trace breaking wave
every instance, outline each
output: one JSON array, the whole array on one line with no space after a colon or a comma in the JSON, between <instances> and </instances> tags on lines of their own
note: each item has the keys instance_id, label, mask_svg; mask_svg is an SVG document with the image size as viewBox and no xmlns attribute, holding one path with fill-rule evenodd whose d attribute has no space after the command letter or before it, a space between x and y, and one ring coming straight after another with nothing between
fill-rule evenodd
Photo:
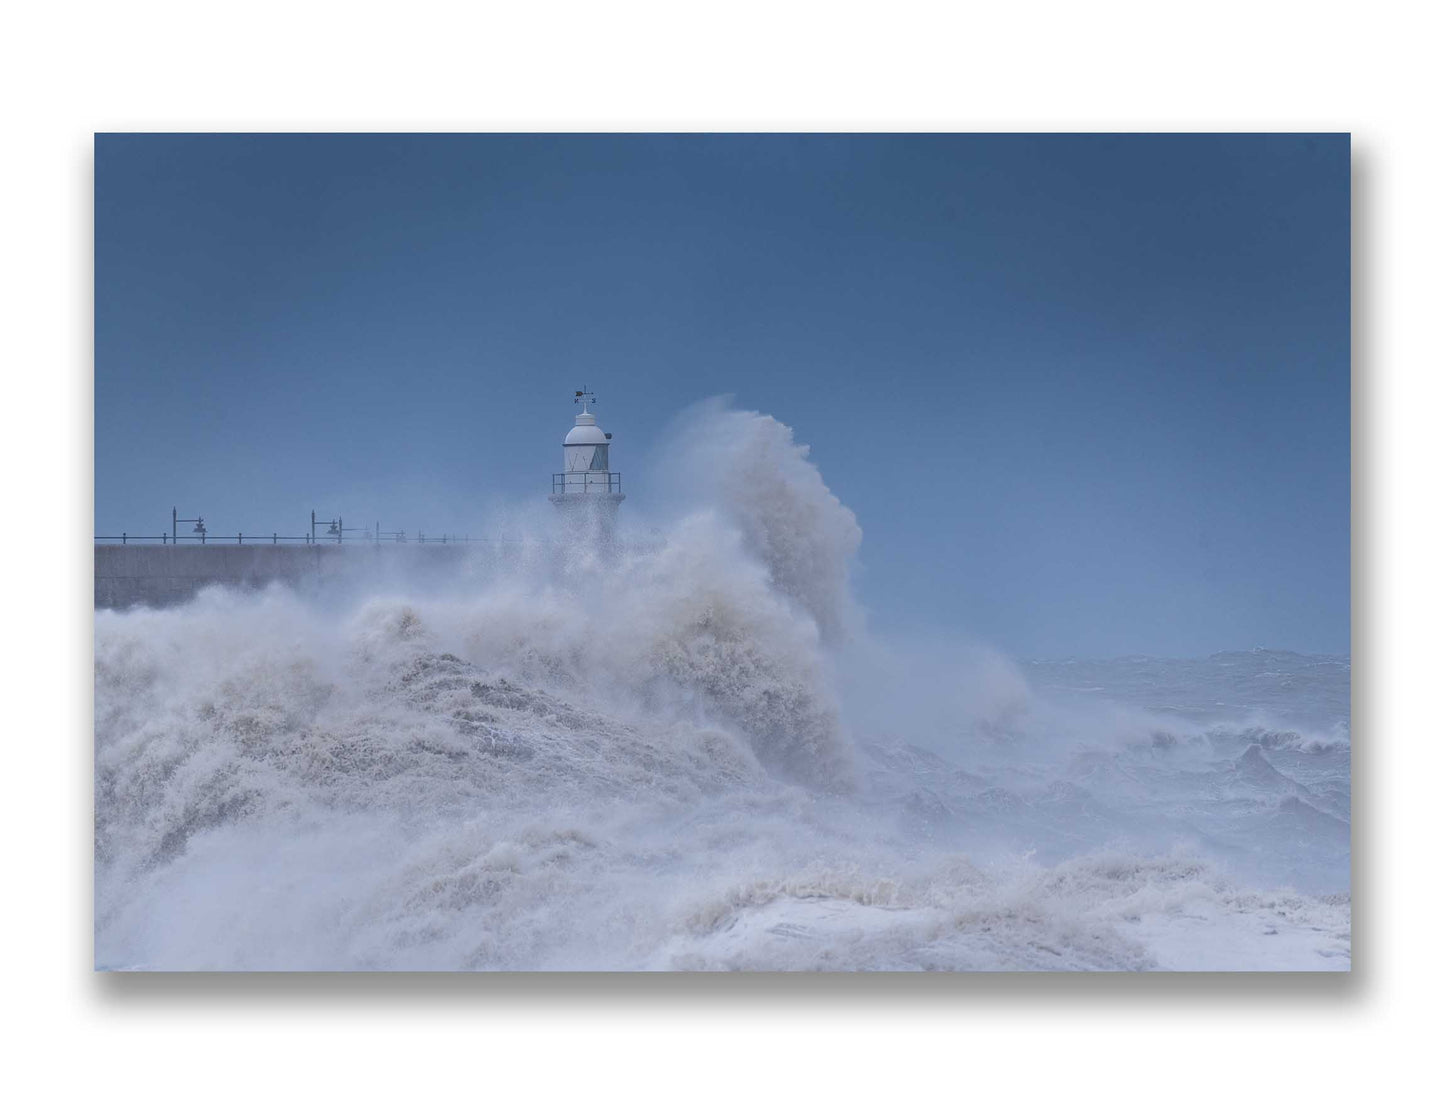
<instances>
[{"instance_id":1,"label":"breaking wave","mask_svg":"<svg viewBox=\"0 0 1445 1104\"><path fill-rule=\"evenodd\" d=\"M1349 967L1348 720L1291 717L1274 678L1270 700L1221 717L1167 707L1219 671L1088 670L1113 701L1069 695L1070 671L1018 666L989 652L930 649L947 679L908 682L905 650L868 637L848 582L861 531L782 423L714 403L695 412L689 446L673 459L695 493L659 538L581 550L540 540L505 564L480 555L444 594L389 579L353 600L325 602L276 587L258 594L213 589L181 608L96 613L96 949L98 966L131 969L1312 969ZM1290 671L1301 703L1335 692L1348 664ZM1288 653L1242 654L1245 668L1290 666ZM1140 702L1141 685L1169 700Z\"/></svg>"}]
</instances>

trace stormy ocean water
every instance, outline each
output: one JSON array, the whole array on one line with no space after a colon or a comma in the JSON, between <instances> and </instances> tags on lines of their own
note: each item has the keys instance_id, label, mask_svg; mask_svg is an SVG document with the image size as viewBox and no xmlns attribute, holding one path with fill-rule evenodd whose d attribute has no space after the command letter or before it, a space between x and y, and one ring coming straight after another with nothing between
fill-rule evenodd
<instances>
[{"instance_id":1,"label":"stormy ocean water","mask_svg":"<svg viewBox=\"0 0 1445 1104\"><path fill-rule=\"evenodd\" d=\"M849 572L862 532L783 425L768 416L712 407L688 446L694 501L651 538L607 548L535 540L502 565L482 558L444 590L389 579L340 597L210 590L181 608L96 613L96 965L106 970L1337 970L1350 968L1350 660L1254 649L1193 660L1016 661L962 641L878 640L851 596Z\"/></svg>"}]
</instances>

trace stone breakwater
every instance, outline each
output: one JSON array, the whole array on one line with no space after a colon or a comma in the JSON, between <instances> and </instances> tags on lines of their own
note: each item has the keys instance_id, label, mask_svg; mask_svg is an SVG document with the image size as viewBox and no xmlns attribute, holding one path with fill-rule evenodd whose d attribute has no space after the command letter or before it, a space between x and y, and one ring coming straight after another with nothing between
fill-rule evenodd
<instances>
[{"instance_id":1,"label":"stone breakwater","mask_svg":"<svg viewBox=\"0 0 1445 1104\"><path fill-rule=\"evenodd\" d=\"M505 551L483 544L236 544L218 542L202 545L97 545L94 550L95 609L123 609L137 606L166 607L186 602L208 586L219 585L253 591L277 582L303 593L314 593L332 585L344 584L359 577L396 572L412 577L453 577L470 566L499 559Z\"/></svg>"}]
</instances>

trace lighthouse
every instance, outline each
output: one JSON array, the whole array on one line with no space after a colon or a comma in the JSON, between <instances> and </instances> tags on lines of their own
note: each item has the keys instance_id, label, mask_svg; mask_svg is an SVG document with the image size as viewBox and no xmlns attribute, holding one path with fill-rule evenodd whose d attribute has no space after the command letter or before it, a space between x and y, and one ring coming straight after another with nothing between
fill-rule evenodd
<instances>
[{"instance_id":1,"label":"lighthouse","mask_svg":"<svg viewBox=\"0 0 1445 1104\"><path fill-rule=\"evenodd\" d=\"M563 471L553 475L550 499L563 517L596 526L599 537L610 541L618 507L623 500L621 473L610 470L610 444L612 435L602 430L590 408L595 405L595 396L585 388L575 392L574 403L582 407L563 443Z\"/></svg>"}]
</instances>

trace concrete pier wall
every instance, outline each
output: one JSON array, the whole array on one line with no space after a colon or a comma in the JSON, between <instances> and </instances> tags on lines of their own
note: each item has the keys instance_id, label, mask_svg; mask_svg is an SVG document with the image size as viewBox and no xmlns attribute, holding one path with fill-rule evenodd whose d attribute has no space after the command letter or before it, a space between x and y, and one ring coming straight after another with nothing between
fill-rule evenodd
<instances>
[{"instance_id":1,"label":"concrete pier wall","mask_svg":"<svg viewBox=\"0 0 1445 1104\"><path fill-rule=\"evenodd\" d=\"M306 594L367 580L374 582L392 577L413 584L455 579L494 564L510 550L485 545L445 544L310 545L220 544L200 545L95 545L95 609L123 609L135 606L161 607L187 601L207 586L219 585L253 591L277 581Z\"/></svg>"}]
</instances>

